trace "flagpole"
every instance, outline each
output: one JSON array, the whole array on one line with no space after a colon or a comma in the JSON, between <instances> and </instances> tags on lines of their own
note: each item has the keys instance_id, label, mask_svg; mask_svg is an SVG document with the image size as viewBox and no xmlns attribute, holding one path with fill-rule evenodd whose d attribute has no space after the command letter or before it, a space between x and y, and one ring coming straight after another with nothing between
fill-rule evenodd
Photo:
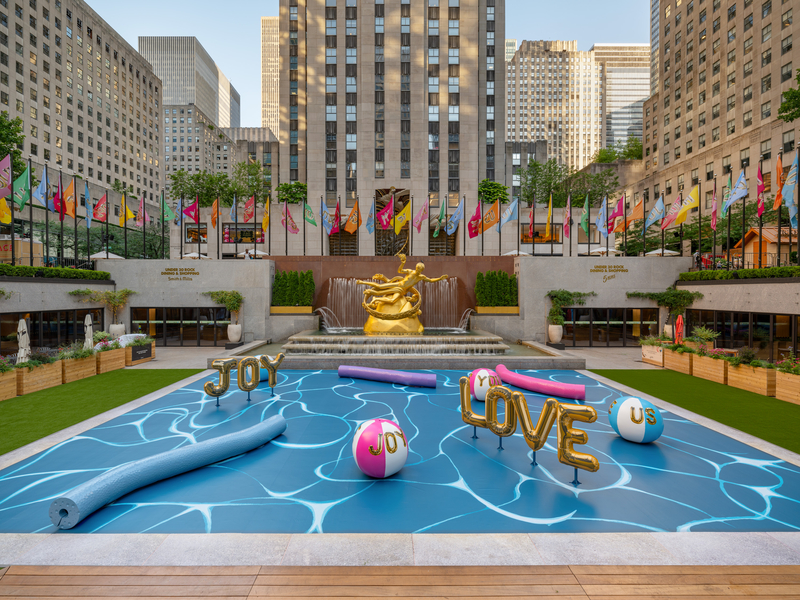
<instances>
[{"instance_id":1,"label":"flagpole","mask_svg":"<svg viewBox=\"0 0 800 600\"><path fill-rule=\"evenodd\" d=\"M624 246L625 256L627 256L627 225L628 227L627 220L627 194L625 191L623 194L623 209L624 211L623 216L624 238Z\"/></svg>"},{"instance_id":2,"label":"flagpole","mask_svg":"<svg viewBox=\"0 0 800 600\"><path fill-rule=\"evenodd\" d=\"M607 196L605 200L606 206L606 213L604 217L605 221L606 241L606 257L610 256L609 255L609 239L610 235L608 223L609 219L608 218L608 211L609 209Z\"/></svg>"},{"instance_id":3,"label":"flagpole","mask_svg":"<svg viewBox=\"0 0 800 600\"><path fill-rule=\"evenodd\" d=\"M361 221L361 203L358 194L356 194L356 256L361 256L361 224L358 222Z\"/></svg>"},{"instance_id":4,"label":"flagpole","mask_svg":"<svg viewBox=\"0 0 800 600\"><path fill-rule=\"evenodd\" d=\"M747 268L745 266L745 249L744 245L745 241L745 231L746 221L745 217L746 209L746 202L747 194L742 199L743 204L742 217L742 233L741 240L742 244L741 253L741 269ZM744 179L745 187L747 187L746 176L746 166L744 166L742 170L744 175Z\"/></svg>"},{"instance_id":5,"label":"flagpole","mask_svg":"<svg viewBox=\"0 0 800 600\"><path fill-rule=\"evenodd\" d=\"M499 247L498 256L502 256L502 224L498 227L499 241ZM502 201L499 205L499 209L498 210L500 219L502 222Z\"/></svg>"},{"instance_id":6,"label":"flagpole","mask_svg":"<svg viewBox=\"0 0 800 600\"><path fill-rule=\"evenodd\" d=\"M700 259L699 270L703 271L702 250L702 209L703 205L702 186L698 178L698 218L699 240L698 251Z\"/></svg>"},{"instance_id":7,"label":"flagpole","mask_svg":"<svg viewBox=\"0 0 800 600\"><path fill-rule=\"evenodd\" d=\"M235 255L235 259L238 259L238 240L239 236L238 225L238 205L237 196L234 194L233 200L234 206L235 227L234 228L235 234L234 232Z\"/></svg>"},{"instance_id":8,"label":"flagpole","mask_svg":"<svg viewBox=\"0 0 800 600\"><path fill-rule=\"evenodd\" d=\"M714 227L712 228L713 232L712 251L712 266L713 270L716 270L717 263L716 262L716 222ZM716 188L717 181L716 172L714 175L714 188L712 198L712 211L713 209L713 204L716 200L717 186ZM713 214L712 219L716 218Z\"/></svg>"},{"instance_id":9,"label":"flagpole","mask_svg":"<svg viewBox=\"0 0 800 600\"><path fill-rule=\"evenodd\" d=\"M449 220L449 194L448 192L443 200L440 195L440 202L445 202L445 221L444 219L445 226L445 232L446 240L445 255L447 255L449 250L449 235L447 232L447 224Z\"/></svg>"},{"instance_id":10,"label":"flagpole","mask_svg":"<svg viewBox=\"0 0 800 600\"><path fill-rule=\"evenodd\" d=\"M184 231L183 224L183 195L181 194L180 202L179 207L179 216L178 214L180 233L179 231L180 241L180 258L182 261L183 255L183 244L184 236L183 229ZM127 251L127 245L126 247L126 253Z\"/></svg>"},{"instance_id":11,"label":"flagpole","mask_svg":"<svg viewBox=\"0 0 800 600\"><path fill-rule=\"evenodd\" d=\"M726 258L727 266L727 270L730 270L731 264L731 251L730 247L731 243L731 222L732 218L731 211L731 207L728 207L728 220L727 243L727 260ZM728 189L728 194L730 195L732 189ZM729 180L733 180L730 177Z\"/></svg>"},{"instance_id":12,"label":"flagpole","mask_svg":"<svg viewBox=\"0 0 800 600\"><path fill-rule=\"evenodd\" d=\"M33 193L31 177L32 177L32 163L29 155L28 164L28 178L29 200L30 231L30 250L29 265L33 266L34 247L33 232Z\"/></svg>"},{"instance_id":13,"label":"flagpole","mask_svg":"<svg viewBox=\"0 0 800 600\"><path fill-rule=\"evenodd\" d=\"M78 209L77 211L78 201L77 203L78 196L75 173L72 174L73 181L74 207L74 215L73 219L74 223L74 230L73 251L75 264L75 268L77 268L77 259L78 255L77 248L78 226Z\"/></svg>"},{"instance_id":14,"label":"flagpole","mask_svg":"<svg viewBox=\"0 0 800 600\"><path fill-rule=\"evenodd\" d=\"M258 239L257 232L258 223L257 216L257 197L255 193L253 195L254 204L253 208L254 212L253 216L254 226L254 236L253 241L254 245L254 249L253 258L257 257L257 243ZM264 234L262 226L262 237Z\"/></svg>"},{"instance_id":15,"label":"flagpole","mask_svg":"<svg viewBox=\"0 0 800 600\"><path fill-rule=\"evenodd\" d=\"M267 226L268 232L268 253L271 257L271 225L272 219L270 219ZM268 206L265 206L265 211L268 210ZM263 231L262 234L263 236Z\"/></svg>"},{"instance_id":16,"label":"flagpole","mask_svg":"<svg viewBox=\"0 0 800 600\"><path fill-rule=\"evenodd\" d=\"M141 201L142 209L141 220L142 224L143 242L143 259L147 260L146 243L146 227L147 223L146 200L146 192L144 192Z\"/></svg>"},{"instance_id":17,"label":"flagpole","mask_svg":"<svg viewBox=\"0 0 800 600\"><path fill-rule=\"evenodd\" d=\"M303 224L303 256L306 256L306 221L305 217L306 209L306 202L304 199L303 208L303 212L302 216Z\"/></svg>"},{"instance_id":18,"label":"flagpole","mask_svg":"<svg viewBox=\"0 0 800 600\"><path fill-rule=\"evenodd\" d=\"M552 192L552 188L550 191L550 202L548 210L549 218L549 229L548 234L550 238L551 244L551 257L554 256L554 220L553 207Z\"/></svg>"},{"instance_id":19,"label":"flagpole","mask_svg":"<svg viewBox=\"0 0 800 600\"><path fill-rule=\"evenodd\" d=\"M14 213L15 209L14 186L13 159L13 153L10 151L9 181L11 188L11 192L9 196L11 203L9 207L11 214L11 232L10 236L11 242L11 265L15 267L15 224Z\"/></svg>"},{"instance_id":20,"label":"flagpole","mask_svg":"<svg viewBox=\"0 0 800 600\"><path fill-rule=\"evenodd\" d=\"M50 261L49 260L49 211L48 203L49 183L47 161L45 160L43 173L45 178L45 228L45 248L46 266L49 266Z\"/></svg>"},{"instance_id":21,"label":"flagpole","mask_svg":"<svg viewBox=\"0 0 800 600\"><path fill-rule=\"evenodd\" d=\"M106 210L105 223L106 234L105 238L106 254L106 259L110 258L109 257L109 212L110 204L108 195L108 192L105 193L106 199L105 212Z\"/></svg>"},{"instance_id":22,"label":"flagpole","mask_svg":"<svg viewBox=\"0 0 800 600\"><path fill-rule=\"evenodd\" d=\"M63 185L62 170L59 168L59 179L60 201L59 205L60 227L59 259L59 266L63 266L64 256L64 242L63 238L64 232L63 220L64 216L64 198Z\"/></svg>"},{"instance_id":23,"label":"flagpole","mask_svg":"<svg viewBox=\"0 0 800 600\"><path fill-rule=\"evenodd\" d=\"M288 226L289 214L288 203L285 199L284 205L285 219L284 230L285 228L285 256L288 256L288 232L289 234Z\"/></svg>"},{"instance_id":24,"label":"flagpole","mask_svg":"<svg viewBox=\"0 0 800 600\"><path fill-rule=\"evenodd\" d=\"M520 249L521 227L521 217L520 219L521 211L519 205L519 198L517 201L517 209L518 213L517 224L517 256L520 257Z\"/></svg>"},{"instance_id":25,"label":"flagpole","mask_svg":"<svg viewBox=\"0 0 800 600\"><path fill-rule=\"evenodd\" d=\"M337 205L339 208L339 215L337 219L338 231L338 250L337 255L342 256L341 231L342 230L341 223L341 194L338 195Z\"/></svg>"},{"instance_id":26,"label":"flagpole","mask_svg":"<svg viewBox=\"0 0 800 600\"><path fill-rule=\"evenodd\" d=\"M463 231L463 256L466 256L466 250L467 252L466 243L466 210L467 212L466 203L466 196L467 195L463 194L462 199L464 207L464 213L462 216L462 222L460 225Z\"/></svg>"},{"instance_id":27,"label":"flagpole","mask_svg":"<svg viewBox=\"0 0 800 600\"><path fill-rule=\"evenodd\" d=\"M484 244L483 221L483 214L482 195L479 194L480 217L481 219L480 223L481 231L480 233L481 237L481 256L484 257Z\"/></svg>"},{"instance_id":28,"label":"flagpole","mask_svg":"<svg viewBox=\"0 0 800 600\"><path fill-rule=\"evenodd\" d=\"M161 259L163 260L165 256L165 228L164 230L165 225L164 210L165 202L164 191L162 190L161 196L161 200L159 209L161 213L162 229L162 246Z\"/></svg>"},{"instance_id":29,"label":"flagpole","mask_svg":"<svg viewBox=\"0 0 800 600\"><path fill-rule=\"evenodd\" d=\"M196 210L195 214L197 217L196 222L196 226L198 249L198 255L197 260L201 260L201 243L199 215L200 215L199 206L199 193L196 196Z\"/></svg>"},{"instance_id":30,"label":"flagpole","mask_svg":"<svg viewBox=\"0 0 800 600\"><path fill-rule=\"evenodd\" d=\"M324 256L324 235L323 231L325 229L322 215L320 213L320 218L322 227L320 229L321 237L320 256ZM321 194L320 200L322 208L324 202L324 198ZM327 211L327 206L325 206L325 207Z\"/></svg>"},{"instance_id":31,"label":"flagpole","mask_svg":"<svg viewBox=\"0 0 800 600\"><path fill-rule=\"evenodd\" d=\"M782 255L781 256L782 219L782 203L778 207L778 247L777 266L781 266L781 261ZM782 179L782 170L777 170L776 167L776 172L778 188L778 192L781 192L780 188ZM782 159L782 152L779 152L778 158ZM781 167L782 165L782 160L781 161ZM791 246L790 251L791 253Z\"/></svg>"},{"instance_id":32,"label":"flagpole","mask_svg":"<svg viewBox=\"0 0 800 600\"><path fill-rule=\"evenodd\" d=\"M758 261L758 268L761 269L762 267L762 253L763 217L763 212L759 217L759 239L758 254L759 252ZM763 155L760 155L759 162L759 174L761 174L762 181L763 183L763 174L762 169L763 159ZM763 202L763 197L760 201ZM757 200L758 203L758 197Z\"/></svg>"},{"instance_id":33,"label":"flagpole","mask_svg":"<svg viewBox=\"0 0 800 600\"><path fill-rule=\"evenodd\" d=\"M91 247L90 249L91 242L90 238L89 203L89 196L88 183L85 182L85 204L86 210L87 228L87 263L91 263ZM92 218L93 216L93 206L92 208Z\"/></svg>"}]
</instances>

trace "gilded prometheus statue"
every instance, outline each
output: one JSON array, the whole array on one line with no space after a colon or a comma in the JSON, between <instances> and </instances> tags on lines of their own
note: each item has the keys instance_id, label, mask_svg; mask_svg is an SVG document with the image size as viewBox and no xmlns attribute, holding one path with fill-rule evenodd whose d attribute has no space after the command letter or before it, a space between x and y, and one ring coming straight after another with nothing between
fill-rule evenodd
<instances>
[{"instance_id":1,"label":"gilded prometheus statue","mask_svg":"<svg viewBox=\"0 0 800 600\"><path fill-rule=\"evenodd\" d=\"M383 275L377 274L372 277L380 283L369 281L358 281L359 284L369 286L364 292L363 307L370 315L364 327L365 334L388 334L407 335L422 334L424 329L419 320L421 301L421 294L413 287L420 281L433 283L447 279L447 275L432 279L423 275L424 264L418 262L415 269L404 269L406 258L405 254L400 254L401 263L398 269L398 276L390 280Z\"/></svg>"}]
</instances>

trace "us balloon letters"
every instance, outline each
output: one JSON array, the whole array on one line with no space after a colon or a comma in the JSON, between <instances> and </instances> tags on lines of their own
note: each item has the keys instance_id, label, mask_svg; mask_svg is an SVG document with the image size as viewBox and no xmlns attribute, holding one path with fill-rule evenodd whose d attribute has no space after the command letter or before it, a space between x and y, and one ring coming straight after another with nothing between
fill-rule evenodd
<instances>
[{"instance_id":1,"label":"us balloon letters","mask_svg":"<svg viewBox=\"0 0 800 600\"><path fill-rule=\"evenodd\" d=\"M492 386L486 394L485 416L475 414L472 410L469 378L463 376L460 380L460 393L462 417L463 421L476 427L486 428L499 437L509 437L515 433L518 420L521 425L523 437L530 448L535 452L544 447L549 433L553 426L557 421L558 445L558 460L567 465L595 473L599 468L599 461L592 455L579 452L574 449L574 444L582 445L588 443L588 434L584 431L572 427L575 421L591 423L597 420L596 410L590 406L563 404L552 398L547 399L537 422L534 427L524 394L502 386ZM504 422L498 422L498 404L501 400L505 405Z\"/></svg>"},{"instance_id":2,"label":"us balloon letters","mask_svg":"<svg viewBox=\"0 0 800 600\"><path fill-rule=\"evenodd\" d=\"M609 408L609 422L616 433L626 440L637 443L649 443L655 441L662 435L664 428L664 421L658 409L649 401L636 397L627 397L613 401Z\"/></svg>"}]
</instances>

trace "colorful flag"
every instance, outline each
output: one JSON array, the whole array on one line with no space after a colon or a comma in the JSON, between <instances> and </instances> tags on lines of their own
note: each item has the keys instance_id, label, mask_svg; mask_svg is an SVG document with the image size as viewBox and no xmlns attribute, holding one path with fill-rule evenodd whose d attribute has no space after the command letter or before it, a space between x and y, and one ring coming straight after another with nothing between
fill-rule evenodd
<instances>
[{"instance_id":1,"label":"colorful flag","mask_svg":"<svg viewBox=\"0 0 800 600\"><path fill-rule=\"evenodd\" d=\"M183 221L182 198L179 198L177 204L175 212L175 225L181 225Z\"/></svg>"},{"instance_id":2,"label":"colorful flag","mask_svg":"<svg viewBox=\"0 0 800 600\"><path fill-rule=\"evenodd\" d=\"M644 225L644 231L646 232L649 227L657 221L664 218L665 205L664 204L663 195L660 195L654 208L649 213Z\"/></svg>"},{"instance_id":3,"label":"colorful flag","mask_svg":"<svg viewBox=\"0 0 800 600\"><path fill-rule=\"evenodd\" d=\"M269 230L270 216L270 204L268 200L265 204L264 214L262 218L262 242L263 240L263 233Z\"/></svg>"},{"instance_id":4,"label":"colorful flag","mask_svg":"<svg viewBox=\"0 0 800 600\"><path fill-rule=\"evenodd\" d=\"M369 234L373 234L375 229L375 200L373 197L373 203L372 201L371 206L366 224L366 228Z\"/></svg>"},{"instance_id":5,"label":"colorful flag","mask_svg":"<svg viewBox=\"0 0 800 600\"><path fill-rule=\"evenodd\" d=\"M635 205L630 215L626 217L626 219L617 226L614 231L617 232L621 232L629 228L635 221L643 219L644 215L643 200Z\"/></svg>"},{"instance_id":6,"label":"colorful flag","mask_svg":"<svg viewBox=\"0 0 800 600\"><path fill-rule=\"evenodd\" d=\"M229 213L230 218L235 221L238 222L237 216L238 214L237 205L238 203L236 198L234 198Z\"/></svg>"},{"instance_id":7,"label":"colorful flag","mask_svg":"<svg viewBox=\"0 0 800 600\"><path fill-rule=\"evenodd\" d=\"M580 223L580 226L584 231L588 239L590 234L589 223L590 208L589 205L589 195L587 194Z\"/></svg>"},{"instance_id":8,"label":"colorful flag","mask_svg":"<svg viewBox=\"0 0 800 600\"><path fill-rule=\"evenodd\" d=\"M664 230L675 221L676 216L681 207L682 199L679 195L671 206L665 218L662 220L661 229Z\"/></svg>"},{"instance_id":9,"label":"colorful flag","mask_svg":"<svg viewBox=\"0 0 800 600\"><path fill-rule=\"evenodd\" d=\"M765 189L761 168L761 164L759 163L757 174L757 213L760 218L765 211L764 195Z\"/></svg>"},{"instance_id":10,"label":"colorful flag","mask_svg":"<svg viewBox=\"0 0 800 600\"><path fill-rule=\"evenodd\" d=\"M317 225L316 221L314 217L313 209L304 201L304 217L305 221L311 224L316 227Z\"/></svg>"},{"instance_id":11,"label":"colorful flag","mask_svg":"<svg viewBox=\"0 0 800 600\"><path fill-rule=\"evenodd\" d=\"M382 210L378 212L377 217L379 223L382 229L386 230L390 228L393 222L394 212L394 197L392 196L390 201Z\"/></svg>"},{"instance_id":12,"label":"colorful flag","mask_svg":"<svg viewBox=\"0 0 800 600\"><path fill-rule=\"evenodd\" d=\"M736 183L730 191L730 193L723 207L723 215L727 214L728 209L738 200L747 196L748 195L747 182L745 178L744 169L738 178Z\"/></svg>"},{"instance_id":13,"label":"colorful flag","mask_svg":"<svg viewBox=\"0 0 800 600\"><path fill-rule=\"evenodd\" d=\"M101 222L106 222L108 217L107 202L107 197L105 193L101 198L95 205L93 209L93 218Z\"/></svg>"},{"instance_id":14,"label":"colorful flag","mask_svg":"<svg viewBox=\"0 0 800 600\"><path fill-rule=\"evenodd\" d=\"M5 197L0 197L0 223L5 224L10 224L12 221L12 212L7 202Z\"/></svg>"},{"instance_id":15,"label":"colorful flag","mask_svg":"<svg viewBox=\"0 0 800 600\"><path fill-rule=\"evenodd\" d=\"M452 235L456 230L458 226L464 215L464 200L463 197L456 210L450 218L447 223L446 230L447 235Z\"/></svg>"},{"instance_id":16,"label":"colorful flag","mask_svg":"<svg viewBox=\"0 0 800 600\"><path fill-rule=\"evenodd\" d=\"M563 227L564 236L568 239L570 236L571 223L570 225L571 217L571 195L568 195L568 199L567 204L565 209Z\"/></svg>"},{"instance_id":17,"label":"colorful flag","mask_svg":"<svg viewBox=\"0 0 800 600\"><path fill-rule=\"evenodd\" d=\"M356 202L349 214L346 221L345 227L345 231L351 234L355 233L362 223L362 219L361 217L359 204L360 203Z\"/></svg>"},{"instance_id":18,"label":"colorful flag","mask_svg":"<svg viewBox=\"0 0 800 600\"><path fill-rule=\"evenodd\" d=\"M88 186L88 182L85 182L85 189L84 196L85 200L86 222L87 229L91 227L92 218L93 212L90 193Z\"/></svg>"},{"instance_id":19,"label":"colorful flag","mask_svg":"<svg viewBox=\"0 0 800 600\"><path fill-rule=\"evenodd\" d=\"M125 195L123 192L121 203L121 214L119 219L119 223L120 227L125 227L127 221L135 217L135 216L129 209L127 205L127 200Z\"/></svg>"},{"instance_id":20,"label":"colorful flag","mask_svg":"<svg viewBox=\"0 0 800 600\"><path fill-rule=\"evenodd\" d=\"M22 175L16 179L13 185L13 200L17 205L19 211L23 210L27 202L30 198L30 193L29 172L27 167Z\"/></svg>"},{"instance_id":21,"label":"colorful flag","mask_svg":"<svg viewBox=\"0 0 800 600\"><path fill-rule=\"evenodd\" d=\"M480 233L484 233L486 231L492 226L499 223L500 217L500 202L498 199L490 208L483 217L480 229Z\"/></svg>"},{"instance_id":22,"label":"colorful flag","mask_svg":"<svg viewBox=\"0 0 800 600\"><path fill-rule=\"evenodd\" d=\"M691 209L695 208L699 208L700 203L699 196L699 185L696 185L683 201L681 206L675 218L674 222L679 225L685 222Z\"/></svg>"},{"instance_id":23,"label":"colorful flag","mask_svg":"<svg viewBox=\"0 0 800 600\"><path fill-rule=\"evenodd\" d=\"M217 220L219 216L219 198L217 198L212 205L212 209L211 220L212 228L216 229L217 225Z\"/></svg>"},{"instance_id":24,"label":"colorful flag","mask_svg":"<svg viewBox=\"0 0 800 600\"><path fill-rule=\"evenodd\" d=\"M479 203L477 207L476 205L476 210L472 218L468 222L468 231L470 239L474 238L478 236L480 231L480 226L482 222L481 207Z\"/></svg>"},{"instance_id":25,"label":"colorful flag","mask_svg":"<svg viewBox=\"0 0 800 600\"><path fill-rule=\"evenodd\" d=\"M285 200L282 210L282 219L281 223L287 231L293 234L297 234L300 230L294 221L288 208L288 204Z\"/></svg>"},{"instance_id":26,"label":"colorful flag","mask_svg":"<svg viewBox=\"0 0 800 600\"><path fill-rule=\"evenodd\" d=\"M340 209L340 200L337 199L337 202L335 212L333 216L333 221L332 226L331 233L338 233L340 229L341 216Z\"/></svg>"},{"instance_id":27,"label":"colorful flag","mask_svg":"<svg viewBox=\"0 0 800 600\"><path fill-rule=\"evenodd\" d=\"M322 224L326 231L327 235L331 235L332 230L333 226L333 222L331 216L329 212L325 206L325 201L321 197L320 204L320 209L319 213Z\"/></svg>"},{"instance_id":28,"label":"colorful flag","mask_svg":"<svg viewBox=\"0 0 800 600\"><path fill-rule=\"evenodd\" d=\"M402 210L395 216L394 221L394 225L395 233L399 234L404 225L411 219L411 204L409 201Z\"/></svg>"},{"instance_id":29,"label":"colorful flag","mask_svg":"<svg viewBox=\"0 0 800 600\"><path fill-rule=\"evenodd\" d=\"M776 173L777 177L776 182L776 195L773 207L773 210L778 210L782 205L782 187L784 183L783 176L782 155L778 154L776 166Z\"/></svg>"},{"instance_id":30,"label":"colorful flag","mask_svg":"<svg viewBox=\"0 0 800 600\"><path fill-rule=\"evenodd\" d=\"M502 227L508 222L514 220L518 220L518 199L514 199L510 205L506 208L501 217L500 221L497 226L497 231L500 232Z\"/></svg>"},{"instance_id":31,"label":"colorful flag","mask_svg":"<svg viewBox=\"0 0 800 600\"><path fill-rule=\"evenodd\" d=\"M0 197L6 197L12 195L12 175L11 171L12 167L12 157L9 153L0 163Z\"/></svg>"},{"instance_id":32,"label":"colorful flag","mask_svg":"<svg viewBox=\"0 0 800 600\"><path fill-rule=\"evenodd\" d=\"M716 179L714 181L714 187L712 199L711 222L711 227L716 233L717 227L717 222L718 204L717 200Z\"/></svg>"},{"instance_id":33,"label":"colorful flag","mask_svg":"<svg viewBox=\"0 0 800 600\"><path fill-rule=\"evenodd\" d=\"M429 198L428 198L418 212L414 219L413 224L419 234L421 232L421 228L423 224L428 217L429 211L428 213Z\"/></svg>"},{"instance_id":34,"label":"colorful flag","mask_svg":"<svg viewBox=\"0 0 800 600\"><path fill-rule=\"evenodd\" d=\"M546 226L546 231L545 240L550 241L552 237L552 192L549 199Z\"/></svg>"},{"instance_id":35,"label":"colorful flag","mask_svg":"<svg viewBox=\"0 0 800 600\"><path fill-rule=\"evenodd\" d=\"M192 219L195 223L199 223L199 197L195 202L183 210L182 214Z\"/></svg>"},{"instance_id":36,"label":"colorful flag","mask_svg":"<svg viewBox=\"0 0 800 600\"><path fill-rule=\"evenodd\" d=\"M63 222L64 216L63 196L61 179L59 176L59 181L57 187L56 194L53 196L50 208L53 212L59 213L59 220Z\"/></svg>"},{"instance_id":37,"label":"colorful flag","mask_svg":"<svg viewBox=\"0 0 800 600\"><path fill-rule=\"evenodd\" d=\"M533 243L534 231L534 203L532 203L529 210L529 229L528 234L531 239L531 243Z\"/></svg>"},{"instance_id":38,"label":"colorful flag","mask_svg":"<svg viewBox=\"0 0 800 600\"><path fill-rule=\"evenodd\" d=\"M445 220L446 212L446 206L447 198L440 199L440 209L439 214L436 221L436 225L433 236L434 238L438 237L443 224L446 226Z\"/></svg>"},{"instance_id":39,"label":"colorful flag","mask_svg":"<svg viewBox=\"0 0 800 600\"><path fill-rule=\"evenodd\" d=\"M729 197L732 190L732 185L733 187L731 175L729 174L727 185L724 189L722 207L721 212L721 216L724 218L726 215L726 203Z\"/></svg>"},{"instance_id":40,"label":"colorful flag","mask_svg":"<svg viewBox=\"0 0 800 600\"><path fill-rule=\"evenodd\" d=\"M145 207L143 195L140 199L139 206L136 217L136 226L143 227L148 223L150 219Z\"/></svg>"},{"instance_id":41,"label":"colorful flag","mask_svg":"<svg viewBox=\"0 0 800 600\"><path fill-rule=\"evenodd\" d=\"M790 226L794 228L798 228L798 207L794 197L795 189L797 183L798 173L798 156L800 153L796 152L795 157L782 189L782 195L789 209Z\"/></svg>"},{"instance_id":42,"label":"colorful flag","mask_svg":"<svg viewBox=\"0 0 800 600\"><path fill-rule=\"evenodd\" d=\"M607 206L607 197L604 197L601 207L600 212L595 222L597 230L602 234L604 238L608 238L608 224L609 220L607 217L608 213Z\"/></svg>"},{"instance_id":43,"label":"colorful flag","mask_svg":"<svg viewBox=\"0 0 800 600\"><path fill-rule=\"evenodd\" d=\"M76 217L76 208L74 179L70 179L70 183L64 192L63 197L63 213L75 219Z\"/></svg>"},{"instance_id":44,"label":"colorful flag","mask_svg":"<svg viewBox=\"0 0 800 600\"><path fill-rule=\"evenodd\" d=\"M608 230L614 225L616 218L622 218L624 215L624 202L625 196L623 195L617 203L613 212L609 215L608 220Z\"/></svg>"},{"instance_id":45,"label":"colorful flag","mask_svg":"<svg viewBox=\"0 0 800 600\"><path fill-rule=\"evenodd\" d=\"M43 207L48 208L48 186L46 168L44 174L43 172L43 177L38 187L34 190L32 195Z\"/></svg>"},{"instance_id":46,"label":"colorful flag","mask_svg":"<svg viewBox=\"0 0 800 600\"><path fill-rule=\"evenodd\" d=\"M170 208L167 204L165 200L164 194L162 191L161 198L161 216L162 224L164 220L170 220L175 218L175 214Z\"/></svg>"},{"instance_id":47,"label":"colorful flag","mask_svg":"<svg viewBox=\"0 0 800 600\"><path fill-rule=\"evenodd\" d=\"M244 217L243 222L247 223L254 218L255 214L255 196L251 196L251 197L246 203L244 209Z\"/></svg>"}]
</instances>

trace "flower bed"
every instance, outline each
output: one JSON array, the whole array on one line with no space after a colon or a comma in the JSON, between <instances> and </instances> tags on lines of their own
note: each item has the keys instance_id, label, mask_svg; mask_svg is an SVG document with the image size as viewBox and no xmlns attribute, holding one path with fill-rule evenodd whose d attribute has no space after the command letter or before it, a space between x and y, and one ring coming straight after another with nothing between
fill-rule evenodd
<instances>
[{"instance_id":1,"label":"flower bed","mask_svg":"<svg viewBox=\"0 0 800 600\"><path fill-rule=\"evenodd\" d=\"M62 383L69 383L93 376L97 373L96 362L95 356L91 356L84 358L62 360Z\"/></svg>"},{"instance_id":2,"label":"flower bed","mask_svg":"<svg viewBox=\"0 0 800 600\"><path fill-rule=\"evenodd\" d=\"M715 357L706 355L695 355L692 362L692 366L693 376L723 384L728 384L728 362L722 358L722 352L716 359Z\"/></svg>"},{"instance_id":3,"label":"flower bed","mask_svg":"<svg viewBox=\"0 0 800 600\"><path fill-rule=\"evenodd\" d=\"M97 374L105 373L125 367L125 358L126 356L125 349L120 346L119 342L115 340L112 342L105 341L100 343L96 356L96 360Z\"/></svg>"},{"instance_id":4,"label":"flower bed","mask_svg":"<svg viewBox=\"0 0 800 600\"><path fill-rule=\"evenodd\" d=\"M42 364L29 369L24 363L16 368L16 381L17 395L23 395L61 385L62 381L62 365L60 360L47 364Z\"/></svg>"},{"instance_id":5,"label":"flower bed","mask_svg":"<svg viewBox=\"0 0 800 600\"><path fill-rule=\"evenodd\" d=\"M778 371L776 374L776 379L775 398L796 404L800 404L800 375Z\"/></svg>"},{"instance_id":6,"label":"flower bed","mask_svg":"<svg viewBox=\"0 0 800 600\"><path fill-rule=\"evenodd\" d=\"M0 401L16 397L17 393L16 371L12 370L6 372L0 373Z\"/></svg>"},{"instance_id":7,"label":"flower bed","mask_svg":"<svg viewBox=\"0 0 800 600\"><path fill-rule=\"evenodd\" d=\"M676 350L665 348L664 351L664 367L679 372L684 373L688 375L692 375L693 363L693 359L694 355L689 351L679 352Z\"/></svg>"},{"instance_id":8,"label":"flower bed","mask_svg":"<svg viewBox=\"0 0 800 600\"><path fill-rule=\"evenodd\" d=\"M125 365L126 367L138 365L153 360L156 354L155 345L155 341L152 341L148 344L130 345L124 348L125 352Z\"/></svg>"}]
</instances>

